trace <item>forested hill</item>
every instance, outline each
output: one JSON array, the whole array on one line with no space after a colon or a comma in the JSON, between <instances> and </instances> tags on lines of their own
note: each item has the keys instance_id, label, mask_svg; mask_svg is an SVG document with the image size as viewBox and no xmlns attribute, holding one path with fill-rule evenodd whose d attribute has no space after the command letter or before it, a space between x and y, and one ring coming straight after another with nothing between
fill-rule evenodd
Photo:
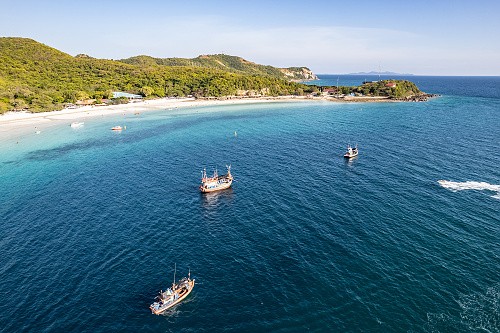
<instances>
[{"instance_id":1,"label":"forested hill","mask_svg":"<svg viewBox=\"0 0 500 333\"><path fill-rule=\"evenodd\" d=\"M257 64L246 60L240 57L220 54L214 55L201 55L193 59L183 58L155 58L143 55L120 60L122 62L135 65L150 66L181 66L200 67L218 69L242 74L261 75L290 80L300 81L317 79L316 75L307 67L301 67L279 68Z\"/></svg>"},{"instance_id":2,"label":"forested hill","mask_svg":"<svg viewBox=\"0 0 500 333\"><path fill-rule=\"evenodd\" d=\"M73 103L78 100L93 99L98 101L111 97L111 91L122 91L139 94L148 97L183 96L192 95L197 97L243 95L279 95L302 94L306 86L276 77L269 73L277 73L267 66L250 66L240 65L240 70L234 63L231 68L204 66L178 63L174 66L148 64L143 62L133 64L120 61L97 59L83 55L75 57L30 39L5 37L0 39L0 113L10 110L28 110L32 112L53 110L63 108L65 103ZM230 57L220 63L236 62L227 59L239 59L235 57ZM255 68L252 72L244 68ZM268 71L269 75L264 75L264 69ZM259 76L256 69L261 67Z\"/></svg>"}]
</instances>

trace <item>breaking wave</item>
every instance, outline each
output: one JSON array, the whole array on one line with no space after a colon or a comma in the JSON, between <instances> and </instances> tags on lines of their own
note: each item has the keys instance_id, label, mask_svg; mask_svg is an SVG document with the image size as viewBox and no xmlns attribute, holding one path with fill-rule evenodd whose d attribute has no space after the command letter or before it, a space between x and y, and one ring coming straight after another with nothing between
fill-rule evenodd
<instances>
[{"instance_id":1,"label":"breaking wave","mask_svg":"<svg viewBox=\"0 0 500 333\"><path fill-rule=\"evenodd\" d=\"M498 199L500 199L500 185L496 185L483 182L470 181L462 182L455 182L444 180L438 180L438 183L443 187L455 192L463 190L487 190L497 193L491 197Z\"/></svg>"}]
</instances>

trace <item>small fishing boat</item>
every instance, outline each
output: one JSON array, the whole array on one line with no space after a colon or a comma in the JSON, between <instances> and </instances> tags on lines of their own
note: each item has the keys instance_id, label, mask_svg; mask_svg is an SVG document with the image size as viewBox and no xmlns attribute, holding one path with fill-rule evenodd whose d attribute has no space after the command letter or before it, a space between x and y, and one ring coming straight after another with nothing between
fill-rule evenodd
<instances>
[{"instance_id":1,"label":"small fishing boat","mask_svg":"<svg viewBox=\"0 0 500 333\"><path fill-rule=\"evenodd\" d=\"M233 177L230 172L231 166L227 166L227 174L219 176L216 168L212 177L207 177L206 170L207 169L203 169L202 174L201 184L199 188L202 193L207 193L226 189L230 187L233 181Z\"/></svg>"},{"instance_id":2,"label":"small fishing boat","mask_svg":"<svg viewBox=\"0 0 500 333\"><path fill-rule=\"evenodd\" d=\"M176 283L175 280L175 275L176 269L174 269L174 281L171 288L169 288L165 291L160 291L159 295L156 297L156 301L149 306L153 314L159 315L160 314L179 303L187 297L190 293L194 287L195 279L190 279L190 270L187 278L185 277Z\"/></svg>"},{"instance_id":3,"label":"small fishing boat","mask_svg":"<svg viewBox=\"0 0 500 333\"><path fill-rule=\"evenodd\" d=\"M83 126L84 124L84 122L74 122L69 125L73 128L77 128Z\"/></svg>"},{"instance_id":4,"label":"small fishing boat","mask_svg":"<svg viewBox=\"0 0 500 333\"><path fill-rule=\"evenodd\" d=\"M111 130L116 131L121 131L123 128L120 126L115 126L111 128Z\"/></svg>"},{"instance_id":5,"label":"small fishing boat","mask_svg":"<svg viewBox=\"0 0 500 333\"><path fill-rule=\"evenodd\" d=\"M358 150L357 145L354 147L352 147L349 145L348 144L347 151L344 155L345 158L352 158L358 155Z\"/></svg>"}]
</instances>

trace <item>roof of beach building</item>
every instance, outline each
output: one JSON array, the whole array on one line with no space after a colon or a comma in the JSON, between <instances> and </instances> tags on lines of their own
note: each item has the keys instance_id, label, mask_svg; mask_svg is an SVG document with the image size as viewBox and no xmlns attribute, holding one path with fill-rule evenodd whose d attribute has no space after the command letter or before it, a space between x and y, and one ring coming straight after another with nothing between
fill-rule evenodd
<instances>
[{"instance_id":1,"label":"roof of beach building","mask_svg":"<svg viewBox=\"0 0 500 333\"><path fill-rule=\"evenodd\" d=\"M143 97L144 96L133 94L132 94L124 92L112 92L113 96L113 98L117 98L124 97L131 99L142 99Z\"/></svg>"},{"instance_id":2,"label":"roof of beach building","mask_svg":"<svg viewBox=\"0 0 500 333\"><path fill-rule=\"evenodd\" d=\"M94 104L95 100L96 99L88 99L84 100L80 100L75 103L77 105L90 105Z\"/></svg>"}]
</instances>

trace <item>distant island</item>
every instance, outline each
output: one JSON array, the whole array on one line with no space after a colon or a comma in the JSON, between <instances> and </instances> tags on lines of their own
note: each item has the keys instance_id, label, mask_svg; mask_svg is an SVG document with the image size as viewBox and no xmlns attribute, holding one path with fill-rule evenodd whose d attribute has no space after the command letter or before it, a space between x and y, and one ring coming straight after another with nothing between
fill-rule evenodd
<instances>
[{"instance_id":1,"label":"distant island","mask_svg":"<svg viewBox=\"0 0 500 333\"><path fill-rule=\"evenodd\" d=\"M349 73L344 75L381 75L385 76L389 75L398 76L411 76L415 74L403 73L399 73L387 71L379 72L373 71L369 71L371 72L363 72Z\"/></svg>"}]
</instances>

